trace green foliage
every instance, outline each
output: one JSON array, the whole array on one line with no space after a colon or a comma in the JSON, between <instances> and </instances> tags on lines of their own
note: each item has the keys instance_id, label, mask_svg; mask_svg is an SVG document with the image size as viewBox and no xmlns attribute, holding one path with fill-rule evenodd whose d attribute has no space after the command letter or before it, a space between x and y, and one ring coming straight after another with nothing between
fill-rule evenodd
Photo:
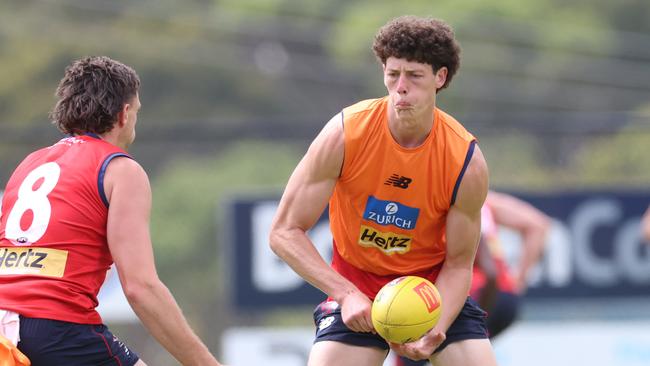
<instances>
[{"instance_id":1,"label":"green foliage","mask_svg":"<svg viewBox=\"0 0 650 366\"><path fill-rule=\"evenodd\" d=\"M224 252L230 250L231 243L225 242L224 229L220 224L230 217L224 202L233 194L245 192L249 193L269 191L279 194L302 153L299 147L262 142L242 141L212 155L203 157L191 156L180 157L169 163L153 182L152 186L154 198L152 217L152 233L157 263L162 279L182 298L192 299L190 306L207 305L214 302L214 291L205 291L213 287L219 277L225 275L224 270L217 265Z\"/></svg>"},{"instance_id":2,"label":"green foliage","mask_svg":"<svg viewBox=\"0 0 650 366\"><path fill-rule=\"evenodd\" d=\"M488 164L490 175L490 186L499 189L518 187L524 187L529 190L544 190L553 186L552 179L549 175L549 169L544 166L543 154L544 146L533 137L529 135L518 133L504 135L493 135L481 138L479 144Z\"/></svg>"},{"instance_id":3,"label":"green foliage","mask_svg":"<svg viewBox=\"0 0 650 366\"><path fill-rule=\"evenodd\" d=\"M647 148L650 144L650 133L633 125L612 135L592 136L568 136L558 141L549 141L544 138L535 138L529 135L515 134L492 136L482 139L480 145L488 163L491 177L491 186L500 189L514 188L532 191L573 190L584 188L639 189L646 189L650 180L650 161L647 157ZM557 162L552 165L549 160Z\"/></svg>"},{"instance_id":4,"label":"green foliage","mask_svg":"<svg viewBox=\"0 0 650 366\"><path fill-rule=\"evenodd\" d=\"M576 43L590 42L603 47L602 34L594 34L593 29L601 27L607 13L599 13L589 6L581 5L557 7L553 2L542 0L520 1L516 0L498 1L451 0L437 1L433 4L425 0L416 0L401 4L397 8L393 1L381 1L361 0L350 4L341 21L337 23L328 44L332 52L341 63L350 67L358 64L360 60L369 60L370 46L378 28L390 19L406 14L439 18L446 20L454 27L462 43L464 38L489 39L493 42L522 37L522 32L529 33L543 45L569 47Z\"/></svg>"},{"instance_id":5,"label":"green foliage","mask_svg":"<svg viewBox=\"0 0 650 366\"><path fill-rule=\"evenodd\" d=\"M570 169L580 181L574 182L580 186L597 187L609 186L613 188L628 187L647 189L650 178L650 159L648 159L648 148L650 144L650 133L639 133L638 128L625 128L615 136L606 136L592 139L574 156Z\"/></svg>"}]
</instances>

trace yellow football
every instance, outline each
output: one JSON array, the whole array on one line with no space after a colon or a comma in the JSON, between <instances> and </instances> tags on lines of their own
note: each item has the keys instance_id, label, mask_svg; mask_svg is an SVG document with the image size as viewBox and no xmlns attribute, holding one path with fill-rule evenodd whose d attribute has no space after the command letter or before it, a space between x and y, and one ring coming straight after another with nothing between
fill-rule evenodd
<instances>
[{"instance_id":1,"label":"yellow football","mask_svg":"<svg viewBox=\"0 0 650 366\"><path fill-rule=\"evenodd\" d=\"M405 343L417 340L438 323L442 308L442 303L440 295L436 287L427 279L415 276L406 276L395 279L383 286L376 296L372 305L371 314L373 325L378 334L388 341L396 343Z\"/></svg>"}]
</instances>

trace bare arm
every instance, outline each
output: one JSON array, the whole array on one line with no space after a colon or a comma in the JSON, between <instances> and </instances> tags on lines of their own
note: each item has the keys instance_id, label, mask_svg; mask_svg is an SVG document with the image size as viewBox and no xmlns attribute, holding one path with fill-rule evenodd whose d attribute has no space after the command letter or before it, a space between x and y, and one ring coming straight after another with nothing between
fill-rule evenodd
<instances>
[{"instance_id":1,"label":"bare arm","mask_svg":"<svg viewBox=\"0 0 650 366\"><path fill-rule=\"evenodd\" d=\"M373 330L370 318L370 301L356 286L333 270L324 260L315 248L306 233L315 223L324 210L333 191L343 163L344 145L344 137L340 114L331 119L313 142L307 152L294 171L288 182L272 225L270 236L270 246L275 253L292 267L294 271L315 287L334 299L341 305L343 320L352 330L369 332Z\"/></svg>"},{"instance_id":2,"label":"bare arm","mask_svg":"<svg viewBox=\"0 0 650 366\"><path fill-rule=\"evenodd\" d=\"M400 355L404 355L412 359L424 359L430 357L434 351L446 338L446 332L460 312L469 293L471 282L474 261L479 241L481 225L481 209L488 191L488 176L487 165L480 149L476 146L475 150L458 190L456 201L448 212L446 221L447 253L442 267L435 284L439 291L442 299L442 312L437 325L418 341L402 345L390 344Z\"/></svg>"},{"instance_id":3,"label":"bare arm","mask_svg":"<svg viewBox=\"0 0 650 366\"><path fill-rule=\"evenodd\" d=\"M646 243L650 244L650 206L649 206L642 218L641 224L641 228L642 236L645 239Z\"/></svg>"},{"instance_id":4,"label":"bare arm","mask_svg":"<svg viewBox=\"0 0 650 366\"><path fill-rule=\"evenodd\" d=\"M120 280L126 296L133 309L144 325L159 342L183 365L220 365L200 340L191 329L172 295L164 284L159 280L155 266L149 227L151 204L151 191L148 178L141 166L131 159L117 158L108 165L105 181L105 189L110 202L107 228L108 244L119 274Z\"/></svg>"},{"instance_id":5,"label":"bare arm","mask_svg":"<svg viewBox=\"0 0 650 366\"><path fill-rule=\"evenodd\" d=\"M468 295L471 283L473 265L479 241L481 225L481 209L488 191L488 172L486 162L480 149L476 146L475 150L458 190L456 201L448 212L446 233L447 237L447 256L436 281L436 285L440 291L443 302L443 311L439 322L435 329L445 332L456 318L463 306Z\"/></svg>"},{"instance_id":6,"label":"bare arm","mask_svg":"<svg viewBox=\"0 0 650 366\"><path fill-rule=\"evenodd\" d=\"M487 202L492 209L496 223L512 229L516 231L521 235L523 244L521 259L517 270L516 277L517 287L519 291L524 291L527 286L527 281L528 275L533 266L538 262L542 255L547 235L551 225L551 218L530 204L513 196L501 193L490 191L487 197Z\"/></svg>"}]
</instances>

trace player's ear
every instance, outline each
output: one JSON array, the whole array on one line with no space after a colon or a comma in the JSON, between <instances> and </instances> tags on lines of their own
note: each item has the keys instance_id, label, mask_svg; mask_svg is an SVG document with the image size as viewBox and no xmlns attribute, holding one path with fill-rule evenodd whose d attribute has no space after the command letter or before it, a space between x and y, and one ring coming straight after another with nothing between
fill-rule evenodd
<instances>
[{"instance_id":1,"label":"player's ear","mask_svg":"<svg viewBox=\"0 0 650 366\"><path fill-rule=\"evenodd\" d=\"M447 78L448 72L448 71L447 67L442 66L444 67L439 68L435 73L435 78L436 88L438 89L442 87L445 83Z\"/></svg>"},{"instance_id":2,"label":"player's ear","mask_svg":"<svg viewBox=\"0 0 650 366\"><path fill-rule=\"evenodd\" d=\"M130 107L131 107L128 103L124 103L120 111L117 116L117 125L118 127L122 127L126 124L127 120L127 113Z\"/></svg>"}]
</instances>

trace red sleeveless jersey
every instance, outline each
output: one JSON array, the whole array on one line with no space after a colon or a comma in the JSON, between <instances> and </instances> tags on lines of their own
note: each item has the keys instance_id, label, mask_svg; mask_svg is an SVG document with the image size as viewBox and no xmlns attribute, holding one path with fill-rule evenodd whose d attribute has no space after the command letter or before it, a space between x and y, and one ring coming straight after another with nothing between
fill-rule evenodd
<instances>
[{"instance_id":1,"label":"red sleeveless jersey","mask_svg":"<svg viewBox=\"0 0 650 366\"><path fill-rule=\"evenodd\" d=\"M99 324L103 321L95 309L98 304L97 294L113 261L107 244L106 231L108 203L103 190L103 179L106 167L112 158L119 156L128 156L125 151L94 136L66 137L53 145L30 154L16 169L7 184L4 194L0 219L0 308L16 312L24 316L59 320L77 323Z\"/></svg>"},{"instance_id":2,"label":"red sleeveless jersey","mask_svg":"<svg viewBox=\"0 0 650 366\"><path fill-rule=\"evenodd\" d=\"M404 148L394 140L388 126L388 97L360 102L343 110L345 156L341 174L330 200L329 218L334 239L333 268L347 278L372 299L384 284L401 275L418 275L435 281L446 254L446 215L455 198L458 187L473 151L475 138L454 119L439 109L435 110L432 129L425 141L416 148Z\"/></svg>"},{"instance_id":3,"label":"red sleeveless jersey","mask_svg":"<svg viewBox=\"0 0 650 366\"><path fill-rule=\"evenodd\" d=\"M480 245L487 245L488 252L494 261L495 267L497 274L496 283L499 290L510 293L516 293L515 281L510 272L502 246L499 237L498 226L491 208L487 201L481 209L481 233L482 239ZM480 296L480 292L486 285L488 279L484 272L476 263L473 268L473 276L470 294L476 299Z\"/></svg>"}]
</instances>

